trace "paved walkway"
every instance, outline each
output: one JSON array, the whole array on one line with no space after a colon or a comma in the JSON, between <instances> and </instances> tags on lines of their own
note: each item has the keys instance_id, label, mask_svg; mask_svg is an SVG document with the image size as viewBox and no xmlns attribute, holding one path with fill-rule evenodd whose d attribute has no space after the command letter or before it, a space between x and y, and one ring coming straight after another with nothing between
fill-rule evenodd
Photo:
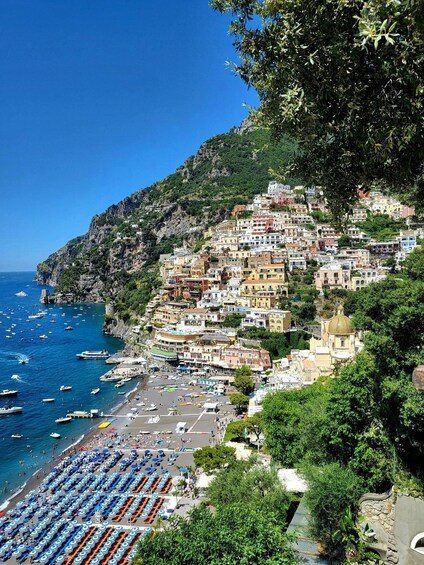
<instances>
[{"instance_id":1,"label":"paved walkway","mask_svg":"<svg viewBox=\"0 0 424 565\"><path fill-rule=\"evenodd\" d=\"M328 561L320 556L317 542L311 539L308 535L308 520L309 516L304 502L301 500L287 531L297 530L299 534L298 540L295 546L295 550L299 559L298 563L302 564L328 565Z\"/></svg>"}]
</instances>

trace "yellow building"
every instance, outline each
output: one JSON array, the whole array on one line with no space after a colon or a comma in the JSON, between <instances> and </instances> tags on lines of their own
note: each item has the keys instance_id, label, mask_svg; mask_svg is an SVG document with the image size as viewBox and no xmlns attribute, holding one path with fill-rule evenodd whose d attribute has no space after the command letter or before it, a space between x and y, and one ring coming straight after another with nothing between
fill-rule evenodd
<instances>
[{"instance_id":1,"label":"yellow building","mask_svg":"<svg viewBox=\"0 0 424 565\"><path fill-rule=\"evenodd\" d=\"M240 290L240 294L243 296L251 296L255 295L259 292L265 292L272 293L276 296L287 296L287 284L282 280L278 278L271 278L266 280L258 279L252 279L243 281Z\"/></svg>"},{"instance_id":2,"label":"yellow building","mask_svg":"<svg viewBox=\"0 0 424 565\"><path fill-rule=\"evenodd\" d=\"M268 322L269 326L269 332L285 332L289 330L291 326L291 322L292 318L290 311L278 310L271 310L269 314Z\"/></svg>"},{"instance_id":3,"label":"yellow building","mask_svg":"<svg viewBox=\"0 0 424 565\"><path fill-rule=\"evenodd\" d=\"M271 280L278 281L276 280L283 281L283 283L286 279L285 274L285 263L278 263L274 264L268 264L261 266L259 266L254 269L252 269L248 276L249 280L264 280L266 281Z\"/></svg>"},{"instance_id":4,"label":"yellow building","mask_svg":"<svg viewBox=\"0 0 424 565\"><path fill-rule=\"evenodd\" d=\"M240 296L237 301L239 304L244 305L250 308L267 309L273 308L277 305L279 300L274 292L264 292L257 292L256 294L248 296Z\"/></svg>"}]
</instances>

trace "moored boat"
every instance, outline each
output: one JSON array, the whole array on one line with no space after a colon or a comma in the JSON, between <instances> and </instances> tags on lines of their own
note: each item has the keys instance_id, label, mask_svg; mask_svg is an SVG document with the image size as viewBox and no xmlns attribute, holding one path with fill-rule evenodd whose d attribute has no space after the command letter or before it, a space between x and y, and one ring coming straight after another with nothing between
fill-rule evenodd
<instances>
[{"instance_id":1,"label":"moored boat","mask_svg":"<svg viewBox=\"0 0 424 565\"><path fill-rule=\"evenodd\" d=\"M122 379L122 377L118 375L113 374L112 372L108 372L100 377L99 378L100 381L105 382L114 382L121 381Z\"/></svg>"},{"instance_id":2,"label":"moored boat","mask_svg":"<svg viewBox=\"0 0 424 565\"><path fill-rule=\"evenodd\" d=\"M50 438L51 437L55 439L58 439L62 436L59 433L53 432L50 434Z\"/></svg>"},{"instance_id":3,"label":"moored boat","mask_svg":"<svg viewBox=\"0 0 424 565\"><path fill-rule=\"evenodd\" d=\"M6 415L11 414L18 413L22 412L22 407L12 406L6 406L8 407L4 407L0 408L0 415Z\"/></svg>"},{"instance_id":4,"label":"moored boat","mask_svg":"<svg viewBox=\"0 0 424 565\"><path fill-rule=\"evenodd\" d=\"M94 395L98 394L100 392L100 388L94 388L91 390L91 394Z\"/></svg>"},{"instance_id":5,"label":"moored boat","mask_svg":"<svg viewBox=\"0 0 424 565\"><path fill-rule=\"evenodd\" d=\"M0 397L12 397L17 396L18 392L17 390L13 390L3 389L4 390L0 391Z\"/></svg>"},{"instance_id":6,"label":"moored boat","mask_svg":"<svg viewBox=\"0 0 424 565\"><path fill-rule=\"evenodd\" d=\"M62 385L59 390L62 392L64 391L68 391L72 389L72 386L70 386Z\"/></svg>"},{"instance_id":7,"label":"moored boat","mask_svg":"<svg viewBox=\"0 0 424 565\"><path fill-rule=\"evenodd\" d=\"M72 417L68 416L60 418L59 418L55 420L55 423L61 424L63 423L67 423L72 421Z\"/></svg>"},{"instance_id":8,"label":"moored boat","mask_svg":"<svg viewBox=\"0 0 424 565\"><path fill-rule=\"evenodd\" d=\"M53 398L44 398L46 399L42 399L42 402L46 403L50 403L55 401L55 399Z\"/></svg>"},{"instance_id":9,"label":"moored boat","mask_svg":"<svg viewBox=\"0 0 424 565\"><path fill-rule=\"evenodd\" d=\"M22 438L23 436L23 434L19 433L15 433L11 435L11 438L18 439Z\"/></svg>"},{"instance_id":10,"label":"moored boat","mask_svg":"<svg viewBox=\"0 0 424 565\"><path fill-rule=\"evenodd\" d=\"M110 355L108 351L106 350L101 350L97 351L84 351L78 354L76 354L76 357L83 360L87 360L91 359L96 360L102 360L107 359Z\"/></svg>"},{"instance_id":11,"label":"moored boat","mask_svg":"<svg viewBox=\"0 0 424 565\"><path fill-rule=\"evenodd\" d=\"M64 328L66 330L64 331L69 331L73 330L73 327L72 326L68 326Z\"/></svg>"}]
</instances>

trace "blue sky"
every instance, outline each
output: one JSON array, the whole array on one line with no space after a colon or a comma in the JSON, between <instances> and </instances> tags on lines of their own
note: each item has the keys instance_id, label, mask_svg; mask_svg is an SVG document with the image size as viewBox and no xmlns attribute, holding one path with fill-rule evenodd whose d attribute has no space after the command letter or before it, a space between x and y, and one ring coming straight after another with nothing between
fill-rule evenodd
<instances>
[{"instance_id":1,"label":"blue sky","mask_svg":"<svg viewBox=\"0 0 424 565\"><path fill-rule=\"evenodd\" d=\"M0 271L33 270L38 263L73 237L86 233L92 216L137 190L171 173L209 137L240 123L247 114L243 103L256 104L256 95L225 67L225 60L237 58L227 32L228 20L210 9L206 0L0 0L0 128L1 138L0 167Z\"/></svg>"}]
</instances>

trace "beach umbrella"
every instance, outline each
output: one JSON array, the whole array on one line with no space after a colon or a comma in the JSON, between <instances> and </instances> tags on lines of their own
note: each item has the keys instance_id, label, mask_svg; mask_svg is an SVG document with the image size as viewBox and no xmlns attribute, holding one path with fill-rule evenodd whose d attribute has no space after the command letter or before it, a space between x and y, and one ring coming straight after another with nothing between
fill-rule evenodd
<instances>
[{"instance_id":1,"label":"beach umbrella","mask_svg":"<svg viewBox=\"0 0 424 565\"><path fill-rule=\"evenodd\" d=\"M179 472L182 474L188 473L190 471L186 468L183 468L183 467L179 469Z\"/></svg>"}]
</instances>

